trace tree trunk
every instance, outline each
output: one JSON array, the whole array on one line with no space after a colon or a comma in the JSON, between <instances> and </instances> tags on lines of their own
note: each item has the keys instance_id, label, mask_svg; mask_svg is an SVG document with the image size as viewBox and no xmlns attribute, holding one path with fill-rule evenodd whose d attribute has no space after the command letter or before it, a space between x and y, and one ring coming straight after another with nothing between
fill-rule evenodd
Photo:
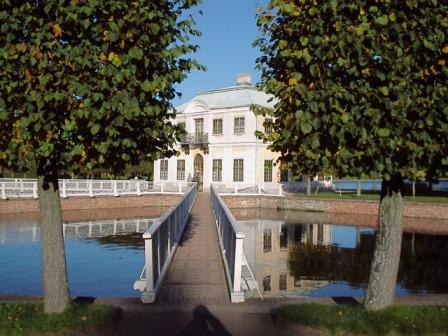
<instances>
[{"instance_id":1,"label":"tree trunk","mask_svg":"<svg viewBox=\"0 0 448 336\"><path fill-rule=\"evenodd\" d=\"M415 188L416 182L414 179L412 182L412 196L414 200L415 197Z\"/></svg>"},{"instance_id":2,"label":"tree trunk","mask_svg":"<svg viewBox=\"0 0 448 336\"><path fill-rule=\"evenodd\" d=\"M360 179L358 179L357 184L357 196L360 197L361 195L362 183Z\"/></svg>"},{"instance_id":3,"label":"tree trunk","mask_svg":"<svg viewBox=\"0 0 448 336\"><path fill-rule=\"evenodd\" d=\"M61 206L58 183L58 178L57 171L49 172L43 172L41 168L38 173L38 188L40 219L43 271L44 313L58 313L65 310L69 302L69 296L66 266Z\"/></svg>"},{"instance_id":4,"label":"tree trunk","mask_svg":"<svg viewBox=\"0 0 448 336\"><path fill-rule=\"evenodd\" d=\"M396 282L399 265L402 239L403 201L401 194L403 183L401 175L395 175L389 182L383 179L382 192L382 198L380 202L379 217L379 227L376 236L375 248L370 270L369 281L364 302L364 307L368 310L377 310L385 308L393 303Z\"/></svg>"},{"instance_id":5,"label":"tree trunk","mask_svg":"<svg viewBox=\"0 0 448 336\"><path fill-rule=\"evenodd\" d=\"M306 183L307 181L306 190L306 195L309 196L311 195L311 178L308 174L307 176L307 178Z\"/></svg>"}]
</instances>

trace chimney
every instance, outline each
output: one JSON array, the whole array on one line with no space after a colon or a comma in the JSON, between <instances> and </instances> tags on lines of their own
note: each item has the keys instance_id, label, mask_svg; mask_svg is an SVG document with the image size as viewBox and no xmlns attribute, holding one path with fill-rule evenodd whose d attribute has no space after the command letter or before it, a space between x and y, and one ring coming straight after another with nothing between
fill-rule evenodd
<instances>
[{"instance_id":1,"label":"chimney","mask_svg":"<svg viewBox=\"0 0 448 336\"><path fill-rule=\"evenodd\" d=\"M237 86L250 85L251 85L251 75L246 73L242 73L237 75Z\"/></svg>"}]
</instances>

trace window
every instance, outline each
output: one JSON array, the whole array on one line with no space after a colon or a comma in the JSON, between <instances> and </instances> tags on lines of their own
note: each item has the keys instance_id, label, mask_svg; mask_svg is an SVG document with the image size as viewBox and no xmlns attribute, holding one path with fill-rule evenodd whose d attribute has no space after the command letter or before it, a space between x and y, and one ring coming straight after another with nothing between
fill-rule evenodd
<instances>
[{"instance_id":1,"label":"window","mask_svg":"<svg viewBox=\"0 0 448 336\"><path fill-rule=\"evenodd\" d=\"M279 275L279 290L282 291L287 290L287 273L283 273Z\"/></svg>"},{"instance_id":2,"label":"window","mask_svg":"<svg viewBox=\"0 0 448 336\"><path fill-rule=\"evenodd\" d=\"M212 177L213 181L222 181L222 160L220 159L213 159L213 163L212 170L213 172Z\"/></svg>"},{"instance_id":3,"label":"window","mask_svg":"<svg viewBox=\"0 0 448 336\"><path fill-rule=\"evenodd\" d=\"M223 134L223 120L221 119L213 119L213 135L219 135Z\"/></svg>"},{"instance_id":4,"label":"window","mask_svg":"<svg viewBox=\"0 0 448 336\"><path fill-rule=\"evenodd\" d=\"M288 245L288 229L286 225L282 225L281 229L280 240L280 249L283 250L287 249Z\"/></svg>"},{"instance_id":5,"label":"window","mask_svg":"<svg viewBox=\"0 0 448 336\"><path fill-rule=\"evenodd\" d=\"M270 275L263 278L263 290L264 292L268 292L271 291L271 277Z\"/></svg>"},{"instance_id":6,"label":"window","mask_svg":"<svg viewBox=\"0 0 448 336\"><path fill-rule=\"evenodd\" d=\"M245 122L244 117L238 117L234 118L234 133L237 134L244 134L245 130Z\"/></svg>"},{"instance_id":7,"label":"window","mask_svg":"<svg viewBox=\"0 0 448 336\"><path fill-rule=\"evenodd\" d=\"M272 160L265 160L264 163L264 182L272 182L272 178L273 162Z\"/></svg>"},{"instance_id":8,"label":"window","mask_svg":"<svg viewBox=\"0 0 448 336\"><path fill-rule=\"evenodd\" d=\"M268 228L270 229L264 229L263 232L263 251L264 253L271 252L272 250L272 229Z\"/></svg>"},{"instance_id":9,"label":"window","mask_svg":"<svg viewBox=\"0 0 448 336\"><path fill-rule=\"evenodd\" d=\"M302 229L304 229L303 225L299 224L298 223L295 227L294 241L297 243L302 241L302 237L304 230Z\"/></svg>"},{"instance_id":10,"label":"window","mask_svg":"<svg viewBox=\"0 0 448 336\"><path fill-rule=\"evenodd\" d=\"M161 160L160 163L160 180L167 180L168 178L168 160Z\"/></svg>"},{"instance_id":11,"label":"window","mask_svg":"<svg viewBox=\"0 0 448 336\"><path fill-rule=\"evenodd\" d=\"M266 118L263 124L264 126L265 132L263 133L267 134L267 135L272 133L273 131L273 124L272 126L273 120L270 118Z\"/></svg>"},{"instance_id":12,"label":"window","mask_svg":"<svg viewBox=\"0 0 448 336\"><path fill-rule=\"evenodd\" d=\"M234 159L233 176L233 181L236 182L242 182L244 179L244 174L243 159Z\"/></svg>"},{"instance_id":13,"label":"window","mask_svg":"<svg viewBox=\"0 0 448 336\"><path fill-rule=\"evenodd\" d=\"M185 180L185 160L177 160L177 180Z\"/></svg>"}]
</instances>

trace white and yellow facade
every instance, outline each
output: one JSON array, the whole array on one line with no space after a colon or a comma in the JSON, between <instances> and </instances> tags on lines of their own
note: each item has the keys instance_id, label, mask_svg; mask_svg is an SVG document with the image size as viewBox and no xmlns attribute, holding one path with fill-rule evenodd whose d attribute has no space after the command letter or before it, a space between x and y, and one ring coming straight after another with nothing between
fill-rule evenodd
<instances>
[{"instance_id":1,"label":"white and yellow facade","mask_svg":"<svg viewBox=\"0 0 448 336\"><path fill-rule=\"evenodd\" d=\"M277 184L280 180L279 164L275 162L280 155L269 150L267 144L256 138L255 131L270 131L264 127L265 118L250 111L253 104L268 107L273 107L274 103L271 96L257 90L250 82L250 75L238 75L236 86L199 93L191 100L176 108L175 124L183 123L188 136L178 143L175 148L179 154L168 159L157 160L154 165L154 182L184 182L194 180L196 175L205 189L209 189L211 182L231 186L237 183L241 185L256 185Z\"/></svg>"}]
</instances>

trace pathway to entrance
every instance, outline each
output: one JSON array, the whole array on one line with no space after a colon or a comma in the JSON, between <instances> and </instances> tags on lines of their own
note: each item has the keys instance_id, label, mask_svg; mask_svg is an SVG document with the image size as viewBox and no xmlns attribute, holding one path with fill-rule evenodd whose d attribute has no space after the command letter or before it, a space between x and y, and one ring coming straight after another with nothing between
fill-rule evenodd
<instances>
[{"instance_id":1,"label":"pathway to entrance","mask_svg":"<svg viewBox=\"0 0 448 336\"><path fill-rule=\"evenodd\" d=\"M199 192L192 209L190 220L185 230L179 245L159 296L157 302L161 304L222 304L230 302L222 258L219 248L219 244L214 216L212 210L209 193Z\"/></svg>"}]
</instances>

